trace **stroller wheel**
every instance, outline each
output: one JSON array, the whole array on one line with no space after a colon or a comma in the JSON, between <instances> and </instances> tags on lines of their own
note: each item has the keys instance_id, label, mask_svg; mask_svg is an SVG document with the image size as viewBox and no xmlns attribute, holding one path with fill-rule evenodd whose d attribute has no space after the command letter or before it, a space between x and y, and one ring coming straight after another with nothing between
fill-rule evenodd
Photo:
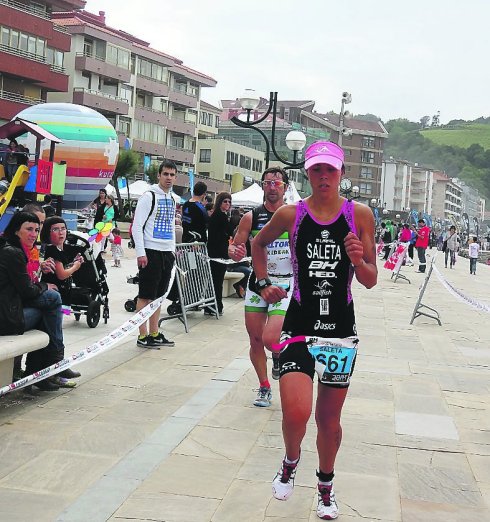
<instances>
[{"instance_id":1,"label":"stroller wheel","mask_svg":"<svg viewBox=\"0 0 490 522\"><path fill-rule=\"evenodd\" d=\"M93 301L89 304L86 315L87 324L90 328L94 328L98 325L100 318L100 303L97 301Z\"/></svg>"},{"instance_id":2,"label":"stroller wheel","mask_svg":"<svg viewBox=\"0 0 490 522\"><path fill-rule=\"evenodd\" d=\"M124 306L125 310L129 312L134 312L136 309L136 304L134 300L130 299L129 299L125 302Z\"/></svg>"},{"instance_id":3,"label":"stroller wheel","mask_svg":"<svg viewBox=\"0 0 490 522\"><path fill-rule=\"evenodd\" d=\"M167 307L167 311L168 315L176 315L181 313L182 311L180 304L181 303L175 302L174 302Z\"/></svg>"},{"instance_id":4,"label":"stroller wheel","mask_svg":"<svg viewBox=\"0 0 490 522\"><path fill-rule=\"evenodd\" d=\"M77 322L80 320L81 314L79 313L74 313L74 317Z\"/></svg>"}]
</instances>

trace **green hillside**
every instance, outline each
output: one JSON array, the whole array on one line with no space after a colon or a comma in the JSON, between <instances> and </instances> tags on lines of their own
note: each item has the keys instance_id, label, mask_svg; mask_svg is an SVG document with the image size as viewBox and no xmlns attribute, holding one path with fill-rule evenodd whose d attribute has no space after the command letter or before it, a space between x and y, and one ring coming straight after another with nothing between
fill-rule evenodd
<instances>
[{"instance_id":1,"label":"green hillside","mask_svg":"<svg viewBox=\"0 0 490 522\"><path fill-rule=\"evenodd\" d=\"M474 144L478 144L485 149L490 149L490 124L478 123L469 123L467 124L462 124L433 129L427 129L420 132L424 137L439 145L446 145L467 148Z\"/></svg>"}]
</instances>

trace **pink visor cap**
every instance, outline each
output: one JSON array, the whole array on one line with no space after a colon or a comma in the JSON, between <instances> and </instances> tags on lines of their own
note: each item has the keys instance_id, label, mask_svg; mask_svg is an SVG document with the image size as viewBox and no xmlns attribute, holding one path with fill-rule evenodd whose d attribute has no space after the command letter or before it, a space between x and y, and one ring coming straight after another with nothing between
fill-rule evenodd
<instances>
[{"instance_id":1,"label":"pink visor cap","mask_svg":"<svg viewBox=\"0 0 490 522\"><path fill-rule=\"evenodd\" d=\"M305 165L304 167L306 170L315 165L320 164L327 164L332 166L338 170L340 170L344 162L344 153L341 147L334 143L325 141L320 141L312 144L305 150Z\"/></svg>"}]
</instances>

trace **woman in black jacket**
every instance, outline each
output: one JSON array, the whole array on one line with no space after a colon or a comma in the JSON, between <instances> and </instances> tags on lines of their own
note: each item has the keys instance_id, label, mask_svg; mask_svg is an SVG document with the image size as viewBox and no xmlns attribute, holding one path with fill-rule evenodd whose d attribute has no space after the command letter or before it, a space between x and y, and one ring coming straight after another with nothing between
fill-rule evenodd
<instances>
[{"instance_id":1,"label":"woman in black jacket","mask_svg":"<svg viewBox=\"0 0 490 522\"><path fill-rule=\"evenodd\" d=\"M232 236L233 230L228 217L228 213L231 207L231 194L227 192L221 192L217 196L213 212L208 223L208 241L207 246L209 258L221 258L228 259L228 246L230 237ZM227 265L219 262L210 261L211 271L219 315L223 315L222 291L223 283ZM208 308L203 312L207 315L213 314Z\"/></svg>"},{"instance_id":2,"label":"woman in black jacket","mask_svg":"<svg viewBox=\"0 0 490 522\"><path fill-rule=\"evenodd\" d=\"M64 356L64 349L62 325L61 297L54 284L46 283L32 283L27 271L28 254L33 247L39 233L40 225L39 219L36 215L26 212L20 212L13 215L0 240L0 335L20 335L28 330L38 328L46 332L50 339L49 343L45 348L29 353L26 360L26 373L29 375L62 360ZM58 390L59 386L47 379L34 384L39 388L48 391ZM59 375L65 377L64 372Z\"/></svg>"}]
</instances>

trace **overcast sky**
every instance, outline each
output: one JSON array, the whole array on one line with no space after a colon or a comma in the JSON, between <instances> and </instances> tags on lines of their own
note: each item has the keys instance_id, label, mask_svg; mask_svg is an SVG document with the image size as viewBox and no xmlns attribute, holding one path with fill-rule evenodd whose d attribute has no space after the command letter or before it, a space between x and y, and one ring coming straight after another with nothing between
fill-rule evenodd
<instances>
[{"instance_id":1,"label":"overcast sky","mask_svg":"<svg viewBox=\"0 0 490 522\"><path fill-rule=\"evenodd\" d=\"M280 99L314 99L317 112L339 111L342 91L351 91L353 102L349 108L356 114L373 113L385 120L402 116L417 121L424 115L433 115L440 109L442 123L455 118L471 119L490 115L490 39L488 35L490 0L348 0L132 0L87 0L86 10L93 12L105 11L108 25L131 33L149 42L151 46L179 58L188 66L215 78L218 83L216 88L203 89L203 99L216 105L222 99L238 97L245 88L253 88L265 98L271 90L278 90Z\"/></svg>"}]
</instances>

